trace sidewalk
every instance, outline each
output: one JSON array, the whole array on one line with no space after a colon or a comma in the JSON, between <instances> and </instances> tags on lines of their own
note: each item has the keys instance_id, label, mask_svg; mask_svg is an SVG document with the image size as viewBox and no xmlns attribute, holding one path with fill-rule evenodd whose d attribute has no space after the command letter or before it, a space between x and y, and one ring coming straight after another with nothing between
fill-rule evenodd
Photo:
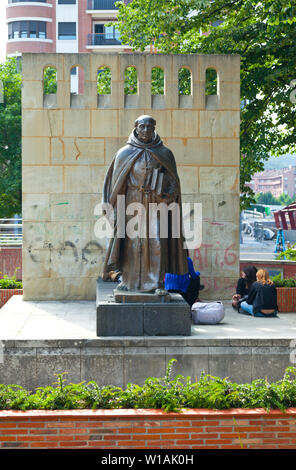
<instances>
[{"instance_id":1,"label":"sidewalk","mask_svg":"<svg viewBox=\"0 0 296 470\"><path fill-rule=\"evenodd\" d=\"M31 301L23 301L21 296L14 296L0 309L0 340L23 340L38 339L42 340L59 339L96 339L96 313L95 302L89 301L53 301L49 302ZM291 339L296 338L296 313L287 313L279 314L279 318L256 318L237 313L231 306L230 301L225 301L225 316L222 322L216 325L193 325L191 339L217 339L237 338L248 339Z\"/></svg>"}]
</instances>

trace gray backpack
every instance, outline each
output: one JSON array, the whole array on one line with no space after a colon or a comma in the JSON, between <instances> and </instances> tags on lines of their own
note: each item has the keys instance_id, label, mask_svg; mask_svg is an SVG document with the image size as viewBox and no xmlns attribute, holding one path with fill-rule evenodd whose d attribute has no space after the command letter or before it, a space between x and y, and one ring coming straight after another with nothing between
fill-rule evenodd
<instances>
[{"instance_id":1,"label":"gray backpack","mask_svg":"<svg viewBox=\"0 0 296 470\"><path fill-rule=\"evenodd\" d=\"M216 302L197 302L192 305L191 312L192 316L193 324L216 324L220 322L224 317L225 313L223 304L220 300Z\"/></svg>"}]
</instances>

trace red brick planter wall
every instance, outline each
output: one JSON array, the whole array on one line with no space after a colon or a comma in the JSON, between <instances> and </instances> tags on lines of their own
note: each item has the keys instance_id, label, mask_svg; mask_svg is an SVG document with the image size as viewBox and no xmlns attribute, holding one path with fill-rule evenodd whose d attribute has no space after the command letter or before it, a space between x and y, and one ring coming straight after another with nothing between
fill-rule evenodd
<instances>
[{"instance_id":1,"label":"red brick planter wall","mask_svg":"<svg viewBox=\"0 0 296 470\"><path fill-rule=\"evenodd\" d=\"M296 312L296 288L292 288L284 287L278 288L277 286L277 300L278 304L279 312Z\"/></svg>"},{"instance_id":2,"label":"red brick planter wall","mask_svg":"<svg viewBox=\"0 0 296 470\"><path fill-rule=\"evenodd\" d=\"M74 448L133 449L140 448L167 449L172 448L185 449L204 448L221 449L225 448L266 449L296 448L296 407L283 413L275 409L269 413L261 409L249 410L238 409L222 411L208 410L186 410L182 413L165 413L159 410L91 410L51 411L0 411L0 448Z\"/></svg>"},{"instance_id":3,"label":"red brick planter wall","mask_svg":"<svg viewBox=\"0 0 296 470\"><path fill-rule=\"evenodd\" d=\"M14 295L21 295L23 294L23 290L21 289L0 289L0 308Z\"/></svg>"},{"instance_id":4,"label":"red brick planter wall","mask_svg":"<svg viewBox=\"0 0 296 470\"><path fill-rule=\"evenodd\" d=\"M1 279L4 275L8 275L10 277L14 275L16 268L20 268L16 272L16 278L21 281L22 277L22 246L18 247L0 247L0 277Z\"/></svg>"}]
</instances>

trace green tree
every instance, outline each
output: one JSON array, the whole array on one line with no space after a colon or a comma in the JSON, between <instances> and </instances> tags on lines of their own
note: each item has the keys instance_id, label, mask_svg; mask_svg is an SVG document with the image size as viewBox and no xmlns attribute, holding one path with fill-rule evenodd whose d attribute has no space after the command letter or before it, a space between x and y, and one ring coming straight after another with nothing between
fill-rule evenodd
<instances>
[{"instance_id":1,"label":"green tree","mask_svg":"<svg viewBox=\"0 0 296 470\"><path fill-rule=\"evenodd\" d=\"M278 199L280 205L281 205L285 206L291 204L295 199L296 198L292 198L287 194L281 194Z\"/></svg>"},{"instance_id":2,"label":"green tree","mask_svg":"<svg viewBox=\"0 0 296 470\"><path fill-rule=\"evenodd\" d=\"M130 45L136 50L142 50L149 45L156 51L164 53L237 54L241 55L241 98L245 105L241 111L241 209L248 207L254 200L254 192L244 184L250 180L253 173L263 170L264 161L268 159L270 154L278 156L296 150L295 132L296 116L296 106L290 98L291 92L290 82L295 78L296 34L296 14L295 0L214 0L134 0L130 3L117 2L119 11L118 25L122 42ZM204 35L200 32L211 32Z\"/></svg>"},{"instance_id":3,"label":"green tree","mask_svg":"<svg viewBox=\"0 0 296 470\"><path fill-rule=\"evenodd\" d=\"M44 69L44 94L53 94L57 93L57 72L55 68L52 67L48 67Z\"/></svg>"},{"instance_id":4,"label":"green tree","mask_svg":"<svg viewBox=\"0 0 296 470\"><path fill-rule=\"evenodd\" d=\"M256 194L255 199L258 204L275 205L280 205L280 204L277 198L274 197L271 192L266 192L268 193L260 193Z\"/></svg>"},{"instance_id":5,"label":"green tree","mask_svg":"<svg viewBox=\"0 0 296 470\"><path fill-rule=\"evenodd\" d=\"M15 58L8 58L6 62L0 65L0 81L3 85L4 101L0 106L0 217L5 218L21 212L21 76L17 68L17 62Z\"/></svg>"}]
</instances>

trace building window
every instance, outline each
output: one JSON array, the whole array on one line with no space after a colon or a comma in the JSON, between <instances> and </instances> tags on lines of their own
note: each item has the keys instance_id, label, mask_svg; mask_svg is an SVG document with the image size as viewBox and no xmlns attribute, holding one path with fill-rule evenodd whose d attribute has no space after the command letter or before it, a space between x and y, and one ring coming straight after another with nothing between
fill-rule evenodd
<instances>
[{"instance_id":1,"label":"building window","mask_svg":"<svg viewBox=\"0 0 296 470\"><path fill-rule=\"evenodd\" d=\"M15 21L17 22L12 22L8 24L8 39L32 38L46 39L46 22L36 21Z\"/></svg>"},{"instance_id":2,"label":"building window","mask_svg":"<svg viewBox=\"0 0 296 470\"><path fill-rule=\"evenodd\" d=\"M75 40L76 38L76 23L74 22L61 22L63 23L58 23L58 39L61 40Z\"/></svg>"},{"instance_id":3,"label":"building window","mask_svg":"<svg viewBox=\"0 0 296 470\"><path fill-rule=\"evenodd\" d=\"M58 4L76 4L76 0L58 0Z\"/></svg>"}]
</instances>

